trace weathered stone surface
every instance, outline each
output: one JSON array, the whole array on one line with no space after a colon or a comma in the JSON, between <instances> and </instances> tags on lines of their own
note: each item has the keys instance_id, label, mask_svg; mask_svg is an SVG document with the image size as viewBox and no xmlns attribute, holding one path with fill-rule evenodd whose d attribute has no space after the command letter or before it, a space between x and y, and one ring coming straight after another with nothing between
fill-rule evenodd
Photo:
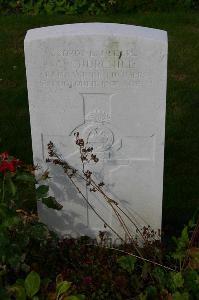
<instances>
[{"instance_id":1,"label":"weathered stone surface","mask_svg":"<svg viewBox=\"0 0 199 300\"><path fill-rule=\"evenodd\" d=\"M29 30L25 39L25 54L32 139L34 163L41 165L42 169L50 168L52 178L50 182L51 191L63 206L63 210L58 213L39 204L38 209L42 220L55 230L62 235L68 233L75 235L84 234L95 236L100 231L108 230L77 192L63 173L58 167L47 166L45 162L47 155L47 142L53 141L64 158L76 167L81 168L78 149L74 141L74 132L79 132L82 137L92 145L99 158L99 163L88 166L98 180L106 183L106 191L136 218L136 222L143 226L145 222L155 228L161 228L163 176L164 144L167 65L167 35L164 31L128 25L95 23L87 23L48 27ZM86 193L89 201L108 223L112 225L118 232L122 232L121 226L116 220L110 206L94 193L90 193L82 181L82 191Z\"/></svg>"}]
</instances>

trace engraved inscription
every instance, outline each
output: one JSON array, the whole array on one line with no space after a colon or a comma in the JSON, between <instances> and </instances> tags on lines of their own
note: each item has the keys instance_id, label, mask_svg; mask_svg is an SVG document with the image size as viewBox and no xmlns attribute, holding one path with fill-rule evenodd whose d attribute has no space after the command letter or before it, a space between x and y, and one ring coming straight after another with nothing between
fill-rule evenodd
<instances>
[{"instance_id":1,"label":"engraved inscription","mask_svg":"<svg viewBox=\"0 0 199 300\"><path fill-rule=\"evenodd\" d=\"M44 87L52 86L53 87L60 87L76 88L80 87L87 88L95 88L114 87L121 83L124 86L129 86L138 85L142 85L146 75L142 72L124 70L116 71L118 70L111 71L113 70L103 70L93 71L77 71L77 70L69 72L63 71L45 71L40 74L41 81L41 85Z\"/></svg>"},{"instance_id":2,"label":"engraved inscription","mask_svg":"<svg viewBox=\"0 0 199 300\"><path fill-rule=\"evenodd\" d=\"M134 49L133 47L128 49L116 49L116 46L115 49L84 49L70 48L64 49L60 48L51 50L50 54L53 58L53 56L60 57L65 57L70 56L75 57L79 56L98 57L109 57L111 56L120 58L121 56L126 57L134 57L138 56L136 47L134 45Z\"/></svg>"},{"instance_id":3,"label":"engraved inscription","mask_svg":"<svg viewBox=\"0 0 199 300\"><path fill-rule=\"evenodd\" d=\"M145 70L141 70L138 62L140 58L137 51L136 46L128 49L119 49L118 45L114 44L112 49L89 49L87 50L73 47L65 49L46 49L46 54L43 60L44 65L40 74L39 84L43 87L54 89L58 88L62 89L63 88L87 88L91 89L98 88L106 88L129 87L144 85L146 82L150 83L150 75ZM50 57L51 64L48 63Z\"/></svg>"}]
</instances>

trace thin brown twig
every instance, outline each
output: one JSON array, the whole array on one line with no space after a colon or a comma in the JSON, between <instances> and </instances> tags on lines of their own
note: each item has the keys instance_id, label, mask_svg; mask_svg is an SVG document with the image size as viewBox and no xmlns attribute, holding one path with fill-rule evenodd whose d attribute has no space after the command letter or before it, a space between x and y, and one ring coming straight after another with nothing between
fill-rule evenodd
<instances>
[{"instance_id":1,"label":"thin brown twig","mask_svg":"<svg viewBox=\"0 0 199 300\"><path fill-rule=\"evenodd\" d=\"M108 228L113 232L123 241L125 240L107 223L105 221L89 202L88 200L83 193L72 179L71 173L70 175L68 171L69 171L78 176L93 187L96 192L96 190L100 193L101 193L104 199L110 205L125 233L129 238L130 241L132 242L135 249L142 258L142 255L135 243L131 234L128 227L127 226L121 215L117 210L117 209L126 216L126 217L135 227L145 242L147 241L139 228L136 224L127 214L122 208L120 208L117 202L106 195L106 194L103 190L91 177L87 178L83 176L67 162L64 160L56 153L54 145L51 141L50 144L54 149L50 155L50 151L49 154L51 157L53 156L57 158L56 163L56 164L58 164L62 166L66 174L80 194L90 207ZM79 144L80 155L83 166L83 174L85 174L85 170L84 159L84 155L87 159L88 154L83 153L81 144L80 146ZM54 163L56 162L52 159L52 163L53 161Z\"/></svg>"},{"instance_id":2,"label":"thin brown twig","mask_svg":"<svg viewBox=\"0 0 199 300\"><path fill-rule=\"evenodd\" d=\"M91 182L92 187L96 188L96 190L100 192L104 197L106 201L111 207L115 214L125 233L129 236L129 238L133 244L133 245L135 249L138 253L141 257L142 256L141 252L135 244L133 240L133 238L130 232L121 215L118 213L116 209L113 205L115 205L117 208L117 202L106 195L102 189L97 185L93 179L92 178L90 184ZM87 183L87 181L82 175L77 172L76 174L82 179L86 181ZM136 228L138 227L135 224Z\"/></svg>"},{"instance_id":3,"label":"thin brown twig","mask_svg":"<svg viewBox=\"0 0 199 300\"><path fill-rule=\"evenodd\" d=\"M135 249L138 253L141 257L142 256L141 252L139 250L135 244L135 243L131 234L128 227L127 226L122 217L117 210L118 205L115 200L113 200L105 194L103 190L98 186L92 178L91 180L91 185L93 185L96 189L98 191L104 196L105 200L107 200L108 204L110 205L116 216L124 231L129 237L129 238L133 244L133 245ZM114 206L115 204L115 208Z\"/></svg>"},{"instance_id":4,"label":"thin brown twig","mask_svg":"<svg viewBox=\"0 0 199 300\"><path fill-rule=\"evenodd\" d=\"M95 213L100 219L112 232L116 234L118 238L122 240L124 242L125 242L123 238L107 223L100 215L95 209L89 202L87 198L84 195L79 188L75 183L71 177L69 176L68 176L71 181L77 190L81 195L86 202L89 206Z\"/></svg>"},{"instance_id":5,"label":"thin brown twig","mask_svg":"<svg viewBox=\"0 0 199 300\"><path fill-rule=\"evenodd\" d=\"M116 206L127 218L135 227L136 228L143 239L144 241L145 239L145 238L142 233L138 226L136 224L124 211L124 210L120 208L119 204L114 200L106 195L102 189L96 184L94 180L91 180L92 183L94 183L95 187L98 188L99 192L101 192L104 197L107 198L108 201L115 204Z\"/></svg>"},{"instance_id":6,"label":"thin brown twig","mask_svg":"<svg viewBox=\"0 0 199 300\"><path fill-rule=\"evenodd\" d=\"M109 205L112 204L113 204L128 218L138 231L141 236L142 236L143 240L147 241L146 240L145 237L144 237L139 228L135 223L136 222L133 222L127 214L121 209L116 201L112 199L104 193L104 192L99 186L92 178L90 183L92 186L93 187L101 193L107 201ZM77 175L82 179L86 181L86 180L82 175L77 172ZM113 205L111 205L112 207L113 209Z\"/></svg>"},{"instance_id":7,"label":"thin brown twig","mask_svg":"<svg viewBox=\"0 0 199 300\"><path fill-rule=\"evenodd\" d=\"M117 202L106 195L102 189L97 185L93 179L91 179L91 185L97 189L104 197L112 208L116 215L119 221L125 232L129 235L131 241L133 242L134 248L135 248L138 253L138 254L142 256L139 250L133 241L133 238L130 233L129 230L126 225L122 218L115 209L112 204L113 203L117 206L116 204ZM54 155L61 163L61 165L65 165L68 169L70 169L74 171L75 169L64 160L62 160L60 156L55 152L54 151ZM66 171L66 173L67 175L71 181L72 181L79 193L81 193L81 194L85 201L86 200L88 201L86 198L74 182L68 174ZM103 220L104 224L111 229L114 233L116 233L115 229L114 232L113 229L109 224L108 226L104 219L100 217L101 220ZM77 172L76 171L76 175L77 175L82 179L87 182L87 181L84 176L83 176ZM94 211L94 209L89 202L88 203L91 207ZM117 235L120 239L124 241L118 234ZM99 214L97 212L97 214L99 218ZM135 224L136 228L138 227ZM81 155L81 152L80 153Z\"/></svg>"}]
</instances>

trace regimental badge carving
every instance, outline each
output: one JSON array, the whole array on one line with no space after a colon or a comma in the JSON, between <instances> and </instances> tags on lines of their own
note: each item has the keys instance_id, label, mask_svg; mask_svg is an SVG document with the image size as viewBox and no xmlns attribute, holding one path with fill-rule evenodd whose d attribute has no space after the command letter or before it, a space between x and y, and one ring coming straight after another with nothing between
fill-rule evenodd
<instances>
[{"instance_id":1,"label":"regimental badge carving","mask_svg":"<svg viewBox=\"0 0 199 300\"><path fill-rule=\"evenodd\" d=\"M96 152L105 152L111 149L115 143L115 136L114 129L111 125L111 99L114 94L98 93L80 93L83 99L84 113L84 123L76 127L71 134L76 131L79 131L81 136L86 140L87 144L93 147Z\"/></svg>"},{"instance_id":2,"label":"regimental badge carving","mask_svg":"<svg viewBox=\"0 0 199 300\"><path fill-rule=\"evenodd\" d=\"M84 132L83 130L83 135L86 136L88 145L93 146L94 149L98 152L102 152L106 151L111 148L114 142L114 135L110 128L109 128L103 124L94 124L85 128Z\"/></svg>"},{"instance_id":3,"label":"regimental badge carving","mask_svg":"<svg viewBox=\"0 0 199 300\"><path fill-rule=\"evenodd\" d=\"M87 116L86 114L86 119L87 121L96 122L109 122L110 120L110 115L107 113L101 110L97 109L93 111L91 111Z\"/></svg>"}]
</instances>

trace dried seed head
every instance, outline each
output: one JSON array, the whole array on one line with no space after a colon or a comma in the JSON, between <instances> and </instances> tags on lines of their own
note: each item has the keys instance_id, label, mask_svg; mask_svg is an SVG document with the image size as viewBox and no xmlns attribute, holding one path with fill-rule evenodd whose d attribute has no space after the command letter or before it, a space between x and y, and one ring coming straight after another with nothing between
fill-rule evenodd
<instances>
[{"instance_id":1,"label":"dried seed head","mask_svg":"<svg viewBox=\"0 0 199 300\"><path fill-rule=\"evenodd\" d=\"M87 170L88 171L84 172L84 174L88 180L91 176L92 174L92 172L91 171Z\"/></svg>"},{"instance_id":2,"label":"dried seed head","mask_svg":"<svg viewBox=\"0 0 199 300\"><path fill-rule=\"evenodd\" d=\"M80 146L81 147L85 146L84 145L84 140L82 139L77 139L76 142L76 144Z\"/></svg>"},{"instance_id":3,"label":"dried seed head","mask_svg":"<svg viewBox=\"0 0 199 300\"><path fill-rule=\"evenodd\" d=\"M49 150L48 153L50 157L53 157L54 155L54 151L53 150Z\"/></svg>"},{"instance_id":4,"label":"dried seed head","mask_svg":"<svg viewBox=\"0 0 199 300\"><path fill-rule=\"evenodd\" d=\"M48 148L48 149L52 149L54 146L53 142L51 141L47 144Z\"/></svg>"}]
</instances>

